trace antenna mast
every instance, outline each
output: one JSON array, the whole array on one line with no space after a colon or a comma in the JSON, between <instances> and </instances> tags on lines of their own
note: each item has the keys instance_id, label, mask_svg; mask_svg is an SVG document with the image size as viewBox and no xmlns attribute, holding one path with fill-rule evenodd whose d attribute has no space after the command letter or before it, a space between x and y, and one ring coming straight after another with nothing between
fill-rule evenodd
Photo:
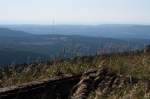
<instances>
[{"instance_id":1,"label":"antenna mast","mask_svg":"<svg viewBox=\"0 0 150 99\"><path fill-rule=\"evenodd\" d=\"M52 23L52 34L55 34L55 18L53 18Z\"/></svg>"}]
</instances>

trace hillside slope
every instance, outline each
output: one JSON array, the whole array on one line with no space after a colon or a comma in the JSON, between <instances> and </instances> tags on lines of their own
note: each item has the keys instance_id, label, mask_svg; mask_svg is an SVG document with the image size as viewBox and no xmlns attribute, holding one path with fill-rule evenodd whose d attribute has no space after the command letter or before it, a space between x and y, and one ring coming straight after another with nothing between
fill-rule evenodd
<instances>
[{"instance_id":1,"label":"hillside slope","mask_svg":"<svg viewBox=\"0 0 150 99\"><path fill-rule=\"evenodd\" d=\"M20 31L16 31L3 28L4 29L0 28L0 54L1 54L0 58L4 60L0 60L0 64L11 64L12 62L17 63L23 63L27 61L31 62L36 60L36 57L40 57L43 59L47 60L47 56L49 58L65 58L77 56L96 55L94 54L101 53L120 52L144 48L144 46L150 43L150 40L144 39L128 39L124 40L108 38L98 37L92 37L73 35L69 35L71 36L65 35L34 35L30 34ZM17 57L19 54L22 58ZM31 58L31 61L28 59Z\"/></svg>"},{"instance_id":2,"label":"hillside slope","mask_svg":"<svg viewBox=\"0 0 150 99\"><path fill-rule=\"evenodd\" d=\"M20 83L25 81L31 81L35 79L39 79L53 77L57 75L66 74L66 73L69 74L73 75L74 74L79 74L84 72L90 69L97 68L102 67L100 66L105 66L117 72L124 74L131 74L131 75L139 78L140 79L148 78L149 76L149 68L150 50L149 46L144 49L145 50L128 52L120 53L116 53L99 55L78 57L62 59L56 59L52 61L51 60L46 62L38 61L34 63L30 64L21 64L16 65L14 64L6 66L0 68L1 73L0 76L2 81L7 82L9 79L5 79L5 75L8 78L14 77L17 80L14 82L10 82L15 84L18 84L16 82ZM2 84L6 84L8 83L4 83ZM9 81L8 84L9 86Z\"/></svg>"},{"instance_id":3,"label":"hillside slope","mask_svg":"<svg viewBox=\"0 0 150 99\"><path fill-rule=\"evenodd\" d=\"M62 76L56 77L52 79L45 80L27 83L19 86L8 87L4 88L0 88L0 99L50 99L48 98L55 99L101 99L105 98L106 99L113 99L111 98L118 99L123 99L130 98L135 99L133 98L139 99L146 98L150 98L149 93L150 95L150 80L146 79L145 80L132 77L132 76L127 75L123 75L115 72L108 68L102 67L99 69L93 69L86 72L81 75L71 76Z\"/></svg>"},{"instance_id":4,"label":"hillside slope","mask_svg":"<svg viewBox=\"0 0 150 99\"><path fill-rule=\"evenodd\" d=\"M122 53L114 54L107 54L98 56L78 57L72 59L58 60L28 64L17 65L13 65L6 67L6 66L0 69L1 73L0 76L1 80L0 84L2 88L3 87L15 85L21 85L21 84L30 82L35 81L41 81L44 79L48 79L52 77L58 77L62 78L66 75L74 75L83 74L79 83L75 85L72 91L70 90L72 92L72 97L78 97L80 96L84 98L78 98L81 99L87 99L83 97L98 97L97 99L100 97L111 99L112 98L123 99L127 99L124 97L137 97L137 99L142 99L146 97L150 97L149 95L150 87L149 89L150 67L149 69L150 64L149 59L150 61L150 48L149 46L143 50L139 51ZM94 98L90 98L88 99L92 99ZM86 72L89 71L91 72Z\"/></svg>"}]
</instances>

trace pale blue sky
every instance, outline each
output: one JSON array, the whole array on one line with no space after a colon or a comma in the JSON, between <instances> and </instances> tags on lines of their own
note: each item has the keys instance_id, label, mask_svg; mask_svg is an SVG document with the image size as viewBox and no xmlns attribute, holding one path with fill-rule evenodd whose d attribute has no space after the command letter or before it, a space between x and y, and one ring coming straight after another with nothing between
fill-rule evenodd
<instances>
[{"instance_id":1,"label":"pale blue sky","mask_svg":"<svg viewBox=\"0 0 150 99\"><path fill-rule=\"evenodd\" d=\"M131 24L150 24L150 0L0 0L0 24L52 24L52 20L56 19L55 20L55 23L58 24L110 24L115 23L124 24L122 23Z\"/></svg>"}]
</instances>

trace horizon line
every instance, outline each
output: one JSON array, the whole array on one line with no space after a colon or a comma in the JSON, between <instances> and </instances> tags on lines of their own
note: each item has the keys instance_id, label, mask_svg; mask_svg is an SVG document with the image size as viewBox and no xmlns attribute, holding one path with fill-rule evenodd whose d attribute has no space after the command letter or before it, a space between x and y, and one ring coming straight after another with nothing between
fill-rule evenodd
<instances>
[{"instance_id":1,"label":"horizon line","mask_svg":"<svg viewBox=\"0 0 150 99\"><path fill-rule=\"evenodd\" d=\"M72 26L94 26L107 25L143 25L147 26L148 25L149 27L150 24L146 24L140 23L142 24L138 23L108 23L94 24L80 24L82 23L74 24L64 24L66 23L62 24L47 24L33 23L2 23L4 24L0 24L1 25L39 25L43 26L41 25L46 26L46 25L49 26L47 25L57 26L61 25Z\"/></svg>"}]
</instances>

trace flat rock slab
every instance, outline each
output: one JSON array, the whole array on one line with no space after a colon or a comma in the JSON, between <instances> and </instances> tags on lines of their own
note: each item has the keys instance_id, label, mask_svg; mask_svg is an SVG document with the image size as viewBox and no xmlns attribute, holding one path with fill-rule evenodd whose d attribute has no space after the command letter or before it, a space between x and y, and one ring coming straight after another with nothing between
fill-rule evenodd
<instances>
[{"instance_id":1,"label":"flat rock slab","mask_svg":"<svg viewBox=\"0 0 150 99\"><path fill-rule=\"evenodd\" d=\"M63 96L63 99L67 99L70 94L70 91L73 87L75 85L79 82L80 78L81 75L76 75L78 76L68 76L61 78L60 77L47 80L40 81L36 81L29 83L23 84L19 86L13 86L4 88L0 88L0 99L59 99L57 98L61 99Z\"/></svg>"}]
</instances>

